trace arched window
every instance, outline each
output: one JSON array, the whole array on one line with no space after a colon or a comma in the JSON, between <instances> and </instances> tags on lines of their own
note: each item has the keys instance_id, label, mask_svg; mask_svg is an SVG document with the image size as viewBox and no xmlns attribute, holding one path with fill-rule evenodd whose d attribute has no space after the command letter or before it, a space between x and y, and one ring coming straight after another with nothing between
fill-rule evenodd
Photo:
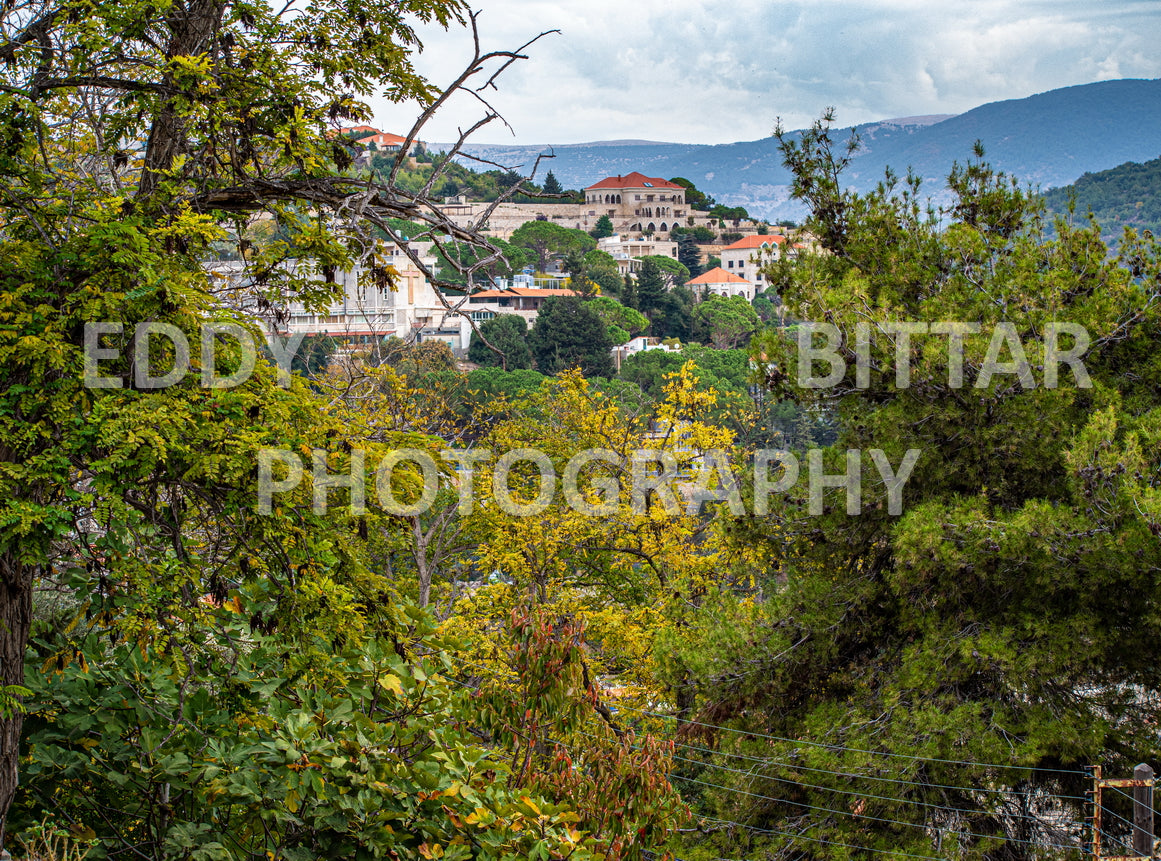
<instances>
[{"instance_id":1,"label":"arched window","mask_svg":"<svg viewBox=\"0 0 1161 861\"><path fill-rule=\"evenodd\" d=\"M663 234L664 233L668 232L668 228L666 223L662 222L660 226L660 230Z\"/></svg>"},{"instance_id":2,"label":"arched window","mask_svg":"<svg viewBox=\"0 0 1161 861\"><path fill-rule=\"evenodd\" d=\"M647 227L647 231L650 232L655 232L655 225L651 222L650 222Z\"/></svg>"}]
</instances>

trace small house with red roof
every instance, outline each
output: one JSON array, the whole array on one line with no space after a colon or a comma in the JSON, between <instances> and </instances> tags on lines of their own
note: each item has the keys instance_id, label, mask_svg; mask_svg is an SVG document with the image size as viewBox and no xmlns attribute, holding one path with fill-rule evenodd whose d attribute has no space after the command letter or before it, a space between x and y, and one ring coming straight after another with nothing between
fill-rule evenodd
<instances>
[{"instance_id":1,"label":"small house with red roof","mask_svg":"<svg viewBox=\"0 0 1161 861\"><path fill-rule=\"evenodd\" d=\"M687 286L694 292L695 296L700 296L706 292L716 295L727 297L738 295L745 297L748 301L752 301L756 293L754 284L744 278L723 269L719 266L687 282Z\"/></svg>"},{"instance_id":2,"label":"small house with red roof","mask_svg":"<svg viewBox=\"0 0 1161 861\"><path fill-rule=\"evenodd\" d=\"M394 135L388 131L376 131L375 133L364 138L355 138L356 141L371 150L379 152L397 152L402 149L404 144L408 143L408 139ZM411 145L410 155L415 155L424 150L424 145L413 139Z\"/></svg>"}]
</instances>

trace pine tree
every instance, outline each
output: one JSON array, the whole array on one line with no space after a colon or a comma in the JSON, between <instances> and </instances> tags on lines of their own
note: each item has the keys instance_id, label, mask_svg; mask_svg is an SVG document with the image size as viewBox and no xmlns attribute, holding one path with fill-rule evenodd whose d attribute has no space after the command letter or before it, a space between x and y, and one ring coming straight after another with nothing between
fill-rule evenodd
<instances>
[{"instance_id":1,"label":"pine tree","mask_svg":"<svg viewBox=\"0 0 1161 861\"><path fill-rule=\"evenodd\" d=\"M652 260L646 259L641 262L637 276L637 299L639 309L651 318L663 307L666 293L664 276L659 267Z\"/></svg>"},{"instance_id":2,"label":"pine tree","mask_svg":"<svg viewBox=\"0 0 1161 861\"><path fill-rule=\"evenodd\" d=\"M470 361L484 367L501 366L510 371L531 368L531 354L527 343L528 325L522 317L512 314L500 314L480 324L478 335L474 335L470 343L468 357ZM497 355L487 344L501 351L501 355Z\"/></svg>"},{"instance_id":3,"label":"pine tree","mask_svg":"<svg viewBox=\"0 0 1161 861\"><path fill-rule=\"evenodd\" d=\"M554 374L569 368L579 367L585 376L611 377L615 372L611 355L613 345L606 326L599 315L577 297L550 297L543 301L535 324L527 340L541 374Z\"/></svg>"},{"instance_id":4,"label":"pine tree","mask_svg":"<svg viewBox=\"0 0 1161 861\"><path fill-rule=\"evenodd\" d=\"M678 261L688 268L690 278L695 278L702 273L701 262L701 253L694 238L690 233L682 232L677 236L678 246Z\"/></svg>"},{"instance_id":5,"label":"pine tree","mask_svg":"<svg viewBox=\"0 0 1161 861\"><path fill-rule=\"evenodd\" d=\"M635 278L630 274L626 274L624 278L624 286L621 295L621 301L623 305L630 308L639 309L639 300Z\"/></svg>"},{"instance_id":6,"label":"pine tree","mask_svg":"<svg viewBox=\"0 0 1161 861\"><path fill-rule=\"evenodd\" d=\"M593 229L589 234L594 238L599 239L609 237L615 234L614 228L611 220L608 215L602 215L597 221Z\"/></svg>"},{"instance_id":7,"label":"pine tree","mask_svg":"<svg viewBox=\"0 0 1161 861\"><path fill-rule=\"evenodd\" d=\"M1161 469L1161 335L1161 243L1129 236L1117 257L1109 257L1096 227L1056 224L1057 238L1047 240L1035 201L978 157L950 174L951 205L927 214L911 180L902 195L891 181L865 197L844 190L840 175L845 158L823 121L784 148L797 195L813 207L807 228L829 251L800 259L784 296L798 318L836 325L842 378L826 389L799 386L798 339L781 329L765 333L751 355L769 369L770 396L793 400L815 422L824 475L850 474L851 456L861 463L860 496L854 503L846 488L828 490L813 514L806 478L772 502L770 518L753 520L746 544L772 553L765 601L744 606L718 602L706 616L703 638L683 630L664 661L676 682L700 675L704 721L741 732L720 735L723 753L811 764L808 776L746 781L745 792L778 800L748 811L750 825L773 830L808 817L812 839L950 859L1040 857L1051 835L1035 818L995 812L1009 799L1051 796L1072 830L1082 816L1083 764L1099 762L1121 775L1161 755L1161 741L1150 721L1161 687L1161 649L1153 623L1161 612L1161 510L1156 488ZM1082 327L1090 346L1083 356L1084 375L1047 357L1043 338L1058 323ZM909 351L890 332L899 321L925 325L965 322L962 363L951 358L949 335L912 334ZM834 792L879 796L874 820L803 813L838 806ZM887 491L881 459L901 478L909 451L918 453L897 496ZM993 373L984 357L1008 326L1028 360L1006 341ZM866 379L858 380L858 325L870 325ZM736 819L737 807L721 794L711 804L718 817ZM930 830L932 805L957 814ZM995 843L985 855L963 833L970 831ZM900 353L911 369L905 384L898 376ZM889 772L891 784L857 778ZM838 439L821 439L831 421ZM1060 365L1056 385L1044 377Z\"/></svg>"},{"instance_id":8,"label":"pine tree","mask_svg":"<svg viewBox=\"0 0 1161 861\"><path fill-rule=\"evenodd\" d=\"M551 170L547 174L542 187L543 192L547 194L551 194L555 195L562 194L564 190L559 182L556 178Z\"/></svg>"}]
</instances>

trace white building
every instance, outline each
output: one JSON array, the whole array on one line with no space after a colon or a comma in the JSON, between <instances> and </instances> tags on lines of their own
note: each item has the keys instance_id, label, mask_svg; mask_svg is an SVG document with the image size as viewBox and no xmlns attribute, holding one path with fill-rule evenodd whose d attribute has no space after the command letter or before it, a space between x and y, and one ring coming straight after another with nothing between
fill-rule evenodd
<instances>
[{"instance_id":1,"label":"white building","mask_svg":"<svg viewBox=\"0 0 1161 861\"><path fill-rule=\"evenodd\" d=\"M393 336L412 341L437 339L446 341L455 349L466 349L472 331L465 306L462 313L451 313L447 306L455 306L460 297L446 296L442 302L440 295L402 249L390 247L382 251L386 263L393 271L394 289L384 289L376 285L367 270L336 271L333 277L341 292L328 307L320 311L309 310L302 302L290 296L275 315L258 313L255 308L244 308L257 316L265 317L272 331L281 335L301 333L312 335L327 335L354 343L366 343ZM245 296L248 291L242 266L235 261L212 265L211 271L229 283L237 296ZM424 265L435 266L435 258L423 257Z\"/></svg>"},{"instance_id":2,"label":"white building","mask_svg":"<svg viewBox=\"0 0 1161 861\"><path fill-rule=\"evenodd\" d=\"M651 350L661 350L665 352L680 352L680 346L662 344L659 338L647 336L638 336L622 345L616 346L611 350L615 366L619 371L624 360L634 354Z\"/></svg>"},{"instance_id":3,"label":"white building","mask_svg":"<svg viewBox=\"0 0 1161 861\"><path fill-rule=\"evenodd\" d=\"M765 290L764 277L760 270L761 265L773 255L787 241L785 236L772 234L746 236L720 250L721 268L730 274L743 278L756 288L756 293Z\"/></svg>"},{"instance_id":4,"label":"white building","mask_svg":"<svg viewBox=\"0 0 1161 861\"><path fill-rule=\"evenodd\" d=\"M617 263L619 273L622 277L636 271L640 265L640 258L647 256L662 256L678 259L678 243L674 241L642 237L637 239L623 238L619 233L597 240L598 249L610 254Z\"/></svg>"}]
</instances>

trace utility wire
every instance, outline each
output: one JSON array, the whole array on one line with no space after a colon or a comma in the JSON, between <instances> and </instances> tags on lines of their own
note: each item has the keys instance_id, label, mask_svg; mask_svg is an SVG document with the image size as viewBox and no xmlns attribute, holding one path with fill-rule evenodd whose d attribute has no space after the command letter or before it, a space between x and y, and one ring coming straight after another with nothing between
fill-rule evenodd
<instances>
[{"instance_id":1,"label":"utility wire","mask_svg":"<svg viewBox=\"0 0 1161 861\"><path fill-rule=\"evenodd\" d=\"M966 809L941 805L920 800L876 795L855 790L804 783L787 778L736 769L725 766L690 759L674 755L675 760L708 768L718 769L754 779L758 778L780 782L799 788L816 790L868 799L919 806L944 812L969 816L985 813L1010 819L1026 820L1039 824L1044 820L1031 814L1009 812L1001 813L976 809ZM729 792L738 792L771 801L789 803L834 813L844 812L802 804L798 802L759 795L720 784L711 783L671 773L670 778L690 781ZM912 827L913 823L867 816L866 818ZM578 730L577 734L591 739L596 737ZM993 837L993 835L972 834L979 837Z\"/></svg>"},{"instance_id":2,"label":"utility wire","mask_svg":"<svg viewBox=\"0 0 1161 861\"><path fill-rule=\"evenodd\" d=\"M1028 766L988 763L911 755L885 751L877 751L798 739L793 739L750 731L724 727L692 720L683 720L670 715L665 715L629 706L617 707L662 719L672 720L678 723L698 726L730 732L737 734L783 742L795 745L802 745L838 751L847 751L875 756L888 756L916 761L935 762L958 765L966 765L985 768L1008 769L1048 773L1086 775L1083 771L1072 769L1050 769Z\"/></svg>"},{"instance_id":3,"label":"utility wire","mask_svg":"<svg viewBox=\"0 0 1161 861\"><path fill-rule=\"evenodd\" d=\"M726 787L678 775L671 775L676 779L715 788L781 804L788 804L817 811L847 816L857 819L875 821L898 826L921 829L925 831L939 828L939 826L895 820L871 815L823 807L786 799L770 797L735 788ZM944 829L955 833L978 838L1032 846L1042 848L1068 849L1073 847L1043 841L1034 841L1002 835L985 834L959 829Z\"/></svg>"},{"instance_id":4,"label":"utility wire","mask_svg":"<svg viewBox=\"0 0 1161 861\"><path fill-rule=\"evenodd\" d=\"M971 815L981 812L952 807L911 799L895 798L803 783L788 779L675 756L677 760L702 767L715 768L749 777L778 781L795 786L884 801L917 805L948 813ZM810 810L892 825L929 830L938 827L813 805L802 802L762 795L733 787L729 787L675 774L669 776L679 780L782 804L787 804ZM878 780L909 786L950 789L971 792L981 791L1004 794L1004 790L976 789L935 784L922 784L890 778L882 778L866 775L854 775L741 755L735 756L765 765L780 765L787 768L813 771L840 777L851 777ZM1021 766L1004 766L870 751L812 742L801 743L832 750L846 750L874 755L894 756L915 760L1060 773L1072 773L1054 769L1039 769ZM714 820L724 824L735 825L752 831L808 840L844 848L890 854L890 850L881 850L809 837L776 830L760 829L724 820ZM955 829L952 833L983 839L996 840L1041 848L1068 849L1073 848L1062 844L1026 840L1018 838ZM694 721L682 721L677 718L630 707L625 709L660 718L792 743L800 743L793 740L721 727ZM1039 818L1026 814L992 814L1039 822ZM679 747L713 754L718 752L695 746L674 743ZM1128 846L1124 842L1102 831L1101 835L1122 846ZM932 857L894 852L899 856L912 858L927 859ZM1050 796L1080 800L1074 796ZM1108 811L1123 821L1114 811ZM588 733L577 733L592 738Z\"/></svg>"},{"instance_id":5,"label":"utility wire","mask_svg":"<svg viewBox=\"0 0 1161 861\"><path fill-rule=\"evenodd\" d=\"M723 770L753 778L758 777L779 782L806 789L811 789L884 801L927 807L946 812L970 815L988 811L974 810L946 806L914 799L875 795L851 789L844 789L800 782L792 779L732 769L725 766L710 764L675 756L674 759L685 762ZM1014 819L1023 819L1039 822L1040 818L1030 814L1011 813L993 815L1004 815ZM718 786L728 791L730 787Z\"/></svg>"},{"instance_id":6,"label":"utility wire","mask_svg":"<svg viewBox=\"0 0 1161 861\"><path fill-rule=\"evenodd\" d=\"M680 719L672 715L667 715L619 703L616 708L631 711L661 719L673 721L680 724L698 726L743 735L797 745L802 745L837 751L846 751L874 756L883 756L907 759L913 761L973 766L983 768L1008 769L1045 773L1060 774L1087 775L1084 771L1073 769L1051 769L1027 766L947 759L904 754L886 751L876 751L799 739L795 739L710 724L698 721ZM459 659L465 665L494 672L479 664Z\"/></svg>"},{"instance_id":7,"label":"utility wire","mask_svg":"<svg viewBox=\"0 0 1161 861\"><path fill-rule=\"evenodd\" d=\"M983 787L965 787L943 784L903 780L896 778L885 777L848 772L841 772L768 758L727 752L678 742L674 742L675 746L723 757L777 766L799 771L810 771L844 778L870 780L902 785L976 793L987 793L1005 795L1015 794L1017 790L996 789ZM1050 797L1084 802L1088 799L1078 796L1052 794Z\"/></svg>"}]
</instances>

